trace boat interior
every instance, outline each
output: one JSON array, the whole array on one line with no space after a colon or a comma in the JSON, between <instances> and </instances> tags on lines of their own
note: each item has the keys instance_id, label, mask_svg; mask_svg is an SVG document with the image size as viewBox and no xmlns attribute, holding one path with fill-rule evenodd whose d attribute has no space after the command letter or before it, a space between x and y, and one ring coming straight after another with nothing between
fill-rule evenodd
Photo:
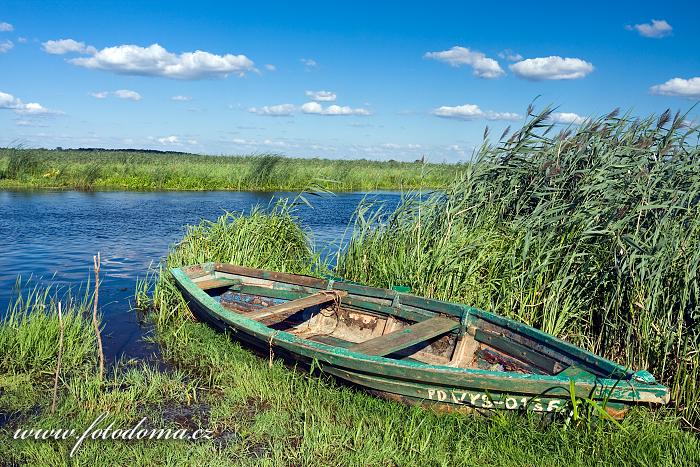
<instances>
[{"instance_id":1,"label":"boat interior","mask_svg":"<svg viewBox=\"0 0 700 467\"><path fill-rule=\"evenodd\" d=\"M182 269L194 283L213 297L226 309L261 323L273 329L289 332L301 338L369 355L452 367L546 375L590 373L597 376L609 377L616 372L619 379L628 376L619 373L621 368L609 362L575 355L523 330L521 326L487 313L477 314L478 310L451 303L428 299L393 290L369 287L352 283L267 271L220 263L208 263Z\"/></svg>"}]
</instances>

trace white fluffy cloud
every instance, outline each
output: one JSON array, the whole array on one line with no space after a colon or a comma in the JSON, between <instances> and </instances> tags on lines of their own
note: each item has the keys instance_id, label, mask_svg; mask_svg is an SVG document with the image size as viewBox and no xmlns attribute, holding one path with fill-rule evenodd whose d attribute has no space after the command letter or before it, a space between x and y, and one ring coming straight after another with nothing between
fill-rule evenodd
<instances>
[{"instance_id":1,"label":"white fluffy cloud","mask_svg":"<svg viewBox=\"0 0 700 467\"><path fill-rule=\"evenodd\" d=\"M116 90L113 94L117 97L121 99L136 101L138 101L142 99L142 97L139 93L132 90L123 89L121 90Z\"/></svg>"},{"instance_id":2,"label":"white fluffy cloud","mask_svg":"<svg viewBox=\"0 0 700 467\"><path fill-rule=\"evenodd\" d=\"M301 105L301 111L307 114L311 114L329 116L346 116L350 115L367 116L372 114L367 109L361 108L353 108L346 106L331 105L325 108L317 102L309 102Z\"/></svg>"},{"instance_id":3,"label":"white fluffy cloud","mask_svg":"<svg viewBox=\"0 0 700 467\"><path fill-rule=\"evenodd\" d=\"M509 68L517 75L524 78L532 80L558 80L583 78L594 70L593 64L578 58L564 58L557 56L550 56L548 57L526 59L510 65Z\"/></svg>"},{"instance_id":4,"label":"white fluffy cloud","mask_svg":"<svg viewBox=\"0 0 700 467\"><path fill-rule=\"evenodd\" d=\"M423 146L419 144L408 143L404 145L395 143L384 143L379 146L384 149L399 150L417 150L422 148Z\"/></svg>"},{"instance_id":5,"label":"white fluffy cloud","mask_svg":"<svg viewBox=\"0 0 700 467\"><path fill-rule=\"evenodd\" d=\"M650 90L653 94L684 97L695 100L700 100L700 77L694 77L689 79L675 78L669 80L662 84L656 85L651 87Z\"/></svg>"},{"instance_id":6,"label":"white fluffy cloud","mask_svg":"<svg viewBox=\"0 0 700 467\"><path fill-rule=\"evenodd\" d=\"M163 137L157 138L150 136L147 138L152 141L156 141L162 145L180 146L184 146L186 144L192 146L200 144L196 139L185 139L179 136L175 135L172 135Z\"/></svg>"},{"instance_id":7,"label":"white fluffy cloud","mask_svg":"<svg viewBox=\"0 0 700 467\"><path fill-rule=\"evenodd\" d=\"M54 115L61 114L62 112L51 110L44 107L38 103L25 103L19 99L8 93L0 92L0 109L4 109L13 110L15 113L23 115Z\"/></svg>"},{"instance_id":8,"label":"white fluffy cloud","mask_svg":"<svg viewBox=\"0 0 700 467\"><path fill-rule=\"evenodd\" d=\"M310 91L306 91L307 96L316 99L299 106L292 104L282 104L258 107L253 107L247 108L248 112L260 115L277 117L280 116L290 116L299 111L306 114L329 116L367 116L372 115L370 111L364 108L355 108L348 106L330 105L326 107L317 101L325 101L327 102L335 100L336 94L326 91L320 91L316 92Z\"/></svg>"},{"instance_id":9,"label":"white fluffy cloud","mask_svg":"<svg viewBox=\"0 0 700 467\"><path fill-rule=\"evenodd\" d=\"M550 118L554 123L565 124L571 124L580 125L586 122L588 119L579 115L575 113L567 112L557 112L551 114Z\"/></svg>"},{"instance_id":10,"label":"white fluffy cloud","mask_svg":"<svg viewBox=\"0 0 700 467\"><path fill-rule=\"evenodd\" d=\"M112 92L106 91L92 92L88 94L95 98L100 99L104 99L111 95L121 99L136 101L141 101L142 97L138 92L125 89L117 90Z\"/></svg>"},{"instance_id":11,"label":"white fluffy cloud","mask_svg":"<svg viewBox=\"0 0 700 467\"><path fill-rule=\"evenodd\" d=\"M510 49L506 49L498 53L499 58L513 62L519 61L523 59L523 56L520 54L515 52Z\"/></svg>"},{"instance_id":12,"label":"white fluffy cloud","mask_svg":"<svg viewBox=\"0 0 700 467\"><path fill-rule=\"evenodd\" d=\"M157 138L157 141L162 144L181 145L183 145L182 144L178 136L173 135L165 137Z\"/></svg>"},{"instance_id":13,"label":"white fluffy cloud","mask_svg":"<svg viewBox=\"0 0 700 467\"><path fill-rule=\"evenodd\" d=\"M189 96L180 95L176 95L171 97L171 100L175 101L179 101L183 102L190 101L192 98Z\"/></svg>"},{"instance_id":14,"label":"white fluffy cloud","mask_svg":"<svg viewBox=\"0 0 700 467\"><path fill-rule=\"evenodd\" d=\"M47 53L57 55L61 55L69 53L93 54L97 51L93 46L88 46L83 42L79 42L72 39L61 39L59 40L50 40L42 43L42 49Z\"/></svg>"},{"instance_id":15,"label":"white fluffy cloud","mask_svg":"<svg viewBox=\"0 0 700 467\"><path fill-rule=\"evenodd\" d=\"M266 64L265 67L268 71L276 71L276 66L272 64Z\"/></svg>"},{"instance_id":16,"label":"white fluffy cloud","mask_svg":"<svg viewBox=\"0 0 700 467\"><path fill-rule=\"evenodd\" d=\"M5 53L12 49L14 46L13 42L9 40L4 40L6 41L0 41L0 54Z\"/></svg>"},{"instance_id":17,"label":"white fluffy cloud","mask_svg":"<svg viewBox=\"0 0 700 467\"><path fill-rule=\"evenodd\" d=\"M280 105L265 106L257 108L253 107L249 108L248 111L259 115L270 116L290 116L297 108L292 104L278 104Z\"/></svg>"},{"instance_id":18,"label":"white fluffy cloud","mask_svg":"<svg viewBox=\"0 0 700 467\"><path fill-rule=\"evenodd\" d=\"M436 52L429 52L424 55L425 58L438 60L449 64L454 67L459 67L464 65L472 67L476 76L489 79L496 78L504 75L504 71L496 60L487 57L482 53L477 51L473 51L468 48L455 46L448 50Z\"/></svg>"},{"instance_id":19,"label":"white fluffy cloud","mask_svg":"<svg viewBox=\"0 0 700 467\"><path fill-rule=\"evenodd\" d=\"M318 65L316 61L312 59L305 58L301 58L300 61L308 68L312 68L317 66Z\"/></svg>"},{"instance_id":20,"label":"white fluffy cloud","mask_svg":"<svg viewBox=\"0 0 700 467\"><path fill-rule=\"evenodd\" d=\"M14 28L12 24L5 22L0 22L0 32L10 32L14 30Z\"/></svg>"},{"instance_id":21,"label":"white fluffy cloud","mask_svg":"<svg viewBox=\"0 0 700 467\"><path fill-rule=\"evenodd\" d=\"M444 118L467 120L481 119L494 120L517 120L521 118L518 114L511 112L505 112L483 111L478 105L472 104L464 104L466 105L454 106L442 106L432 111L432 114L439 117Z\"/></svg>"},{"instance_id":22,"label":"white fluffy cloud","mask_svg":"<svg viewBox=\"0 0 700 467\"><path fill-rule=\"evenodd\" d=\"M308 91L308 89L305 93L307 97L314 101L321 102L334 102L337 97L335 93L328 91Z\"/></svg>"},{"instance_id":23,"label":"white fluffy cloud","mask_svg":"<svg viewBox=\"0 0 700 467\"><path fill-rule=\"evenodd\" d=\"M15 112L19 114L30 115L45 115L56 114L57 112L49 110L38 103L27 103L20 106L20 107L15 109Z\"/></svg>"},{"instance_id":24,"label":"white fluffy cloud","mask_svg":"<svg viewBox=\"0 0 700 467\"><path fill-rule=\"evenodd\" d=\"M74 58L68 61L72 64L86 68L113 72L119 74L147 76L156 76L174 79L191 80L214 78L224 78L231 74L242 76L247 72L255 70L254 63L244 55L235 55L231 54L219 55L199 50L178 54L170 52L158 44L153 44L147 47L142 47L135 45L123 45L108 47L98 51L94 48L68 38L56 41L48 41L43 44L43 49L47 52L53 54L78 53L91 56Z\"/></svg>"},{"instance_id":25,"label":"white fluffy cloud","mask_svg":"<svg viewBox=\"0 0 700 467\"><path fill-rule=\"evenodd\" d=\"M629 30L636 30L641 36L651 38L661 38L669 36L672 32L673 28L667 21L652 19L651 23L644 23L625 26Z\"/></svg>"}]
</instances>

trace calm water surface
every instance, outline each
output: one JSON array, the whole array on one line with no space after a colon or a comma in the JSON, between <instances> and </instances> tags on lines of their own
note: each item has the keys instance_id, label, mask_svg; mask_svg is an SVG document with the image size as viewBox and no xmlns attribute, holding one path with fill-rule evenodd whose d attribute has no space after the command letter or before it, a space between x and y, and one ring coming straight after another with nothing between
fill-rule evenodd
<instances>
[{"instance_id":1,"label":"calm water surface","mask_svg":"<svg viewBox=\"0 0 700 467\"><path fill-rule=\"evenodd\" d=\"M144 357L155 349L143 344L144 325L140 324L136 313L131 310L136 279L144 276L150 265L164 258L170 245L182 237L185 225L198 223L203 219L214 220L226 211L235 212L247 211L256 204L267 206L273 197L295 197L289 193L216 192L108 192L86 193L58 191L54 192L0 191L0 315L17 292L13 290L18 276L66 287L77 287L86 282L92 270L92 256L99 251L102 257L100 297L101 310L105 319L105 353L111 360L121 357ZM364 197L385 203L388 208L394 208L400 200L400 192L346 193L321 197L307 197L314 207L300 205L298 215L304 228L310 232L318 250L327 250L341 239L355 209Z\"/></svg>"}]
</instances>

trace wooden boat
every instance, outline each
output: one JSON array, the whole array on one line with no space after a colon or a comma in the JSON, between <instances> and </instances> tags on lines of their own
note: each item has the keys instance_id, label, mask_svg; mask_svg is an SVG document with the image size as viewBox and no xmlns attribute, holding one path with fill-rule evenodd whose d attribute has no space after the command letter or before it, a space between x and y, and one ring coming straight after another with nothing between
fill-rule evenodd
<instances>
[{"instance_id":1,"label":"wooden boat","mask_svg":"<svg viewBox=\"0 0 700 467\"><path fill-rule=\"evenodd\" d=\"M669 390L645 370L635 372L531 327L473 307L425 298L392 290L364 286L353 283L262 270L221 263L206 263L171 270L179 288L195 317L218 328L236 331L234 336L245 344L266 352L270 351L306 365L314 363L337 378L396 399L426 403L432 402L453 408L530 410L548 412L565 410L573 398L592 400L614 417L621 417L631 404L664 404L669 402Z\"/></svg>"}]
</instances>

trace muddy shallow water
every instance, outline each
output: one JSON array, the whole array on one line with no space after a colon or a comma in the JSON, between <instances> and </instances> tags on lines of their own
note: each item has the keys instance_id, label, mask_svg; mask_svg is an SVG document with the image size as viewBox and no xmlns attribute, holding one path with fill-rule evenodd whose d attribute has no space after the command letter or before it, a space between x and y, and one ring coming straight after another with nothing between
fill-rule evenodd
<instances>
[{"instance_id":1,"label":"muddy shallow water","mask_svg":"<svg viewBox=\"0 0 700 467\"><path fill-rule=\"evenodd\" d=\"M204 219L213 220L225 212L247 211L256 204L267 206L273 197L296 196L289 193L227 192L105 192L87 193L67 191L0 191L0 315L17 292L13 290L18 276L64 287L79 287L91 275L92 257L98 250L102 255L100 303L105 322L104 341L106 355L110 361L120 357L145 358L156 350L141 340L148 328L131 309L136 278L143 278L151 264L155 264L167 254L168 246L182 238L185 225L197 223ZM317 249L327 252L333 251L343 235L355 209L365 197L384 203L391 210L400 200L400 193L394 192L369 193L345 193L321 197L307 197L314 207L299 205L298 213L302 226L311 233Z\"/></svg>"}]
</instances>

